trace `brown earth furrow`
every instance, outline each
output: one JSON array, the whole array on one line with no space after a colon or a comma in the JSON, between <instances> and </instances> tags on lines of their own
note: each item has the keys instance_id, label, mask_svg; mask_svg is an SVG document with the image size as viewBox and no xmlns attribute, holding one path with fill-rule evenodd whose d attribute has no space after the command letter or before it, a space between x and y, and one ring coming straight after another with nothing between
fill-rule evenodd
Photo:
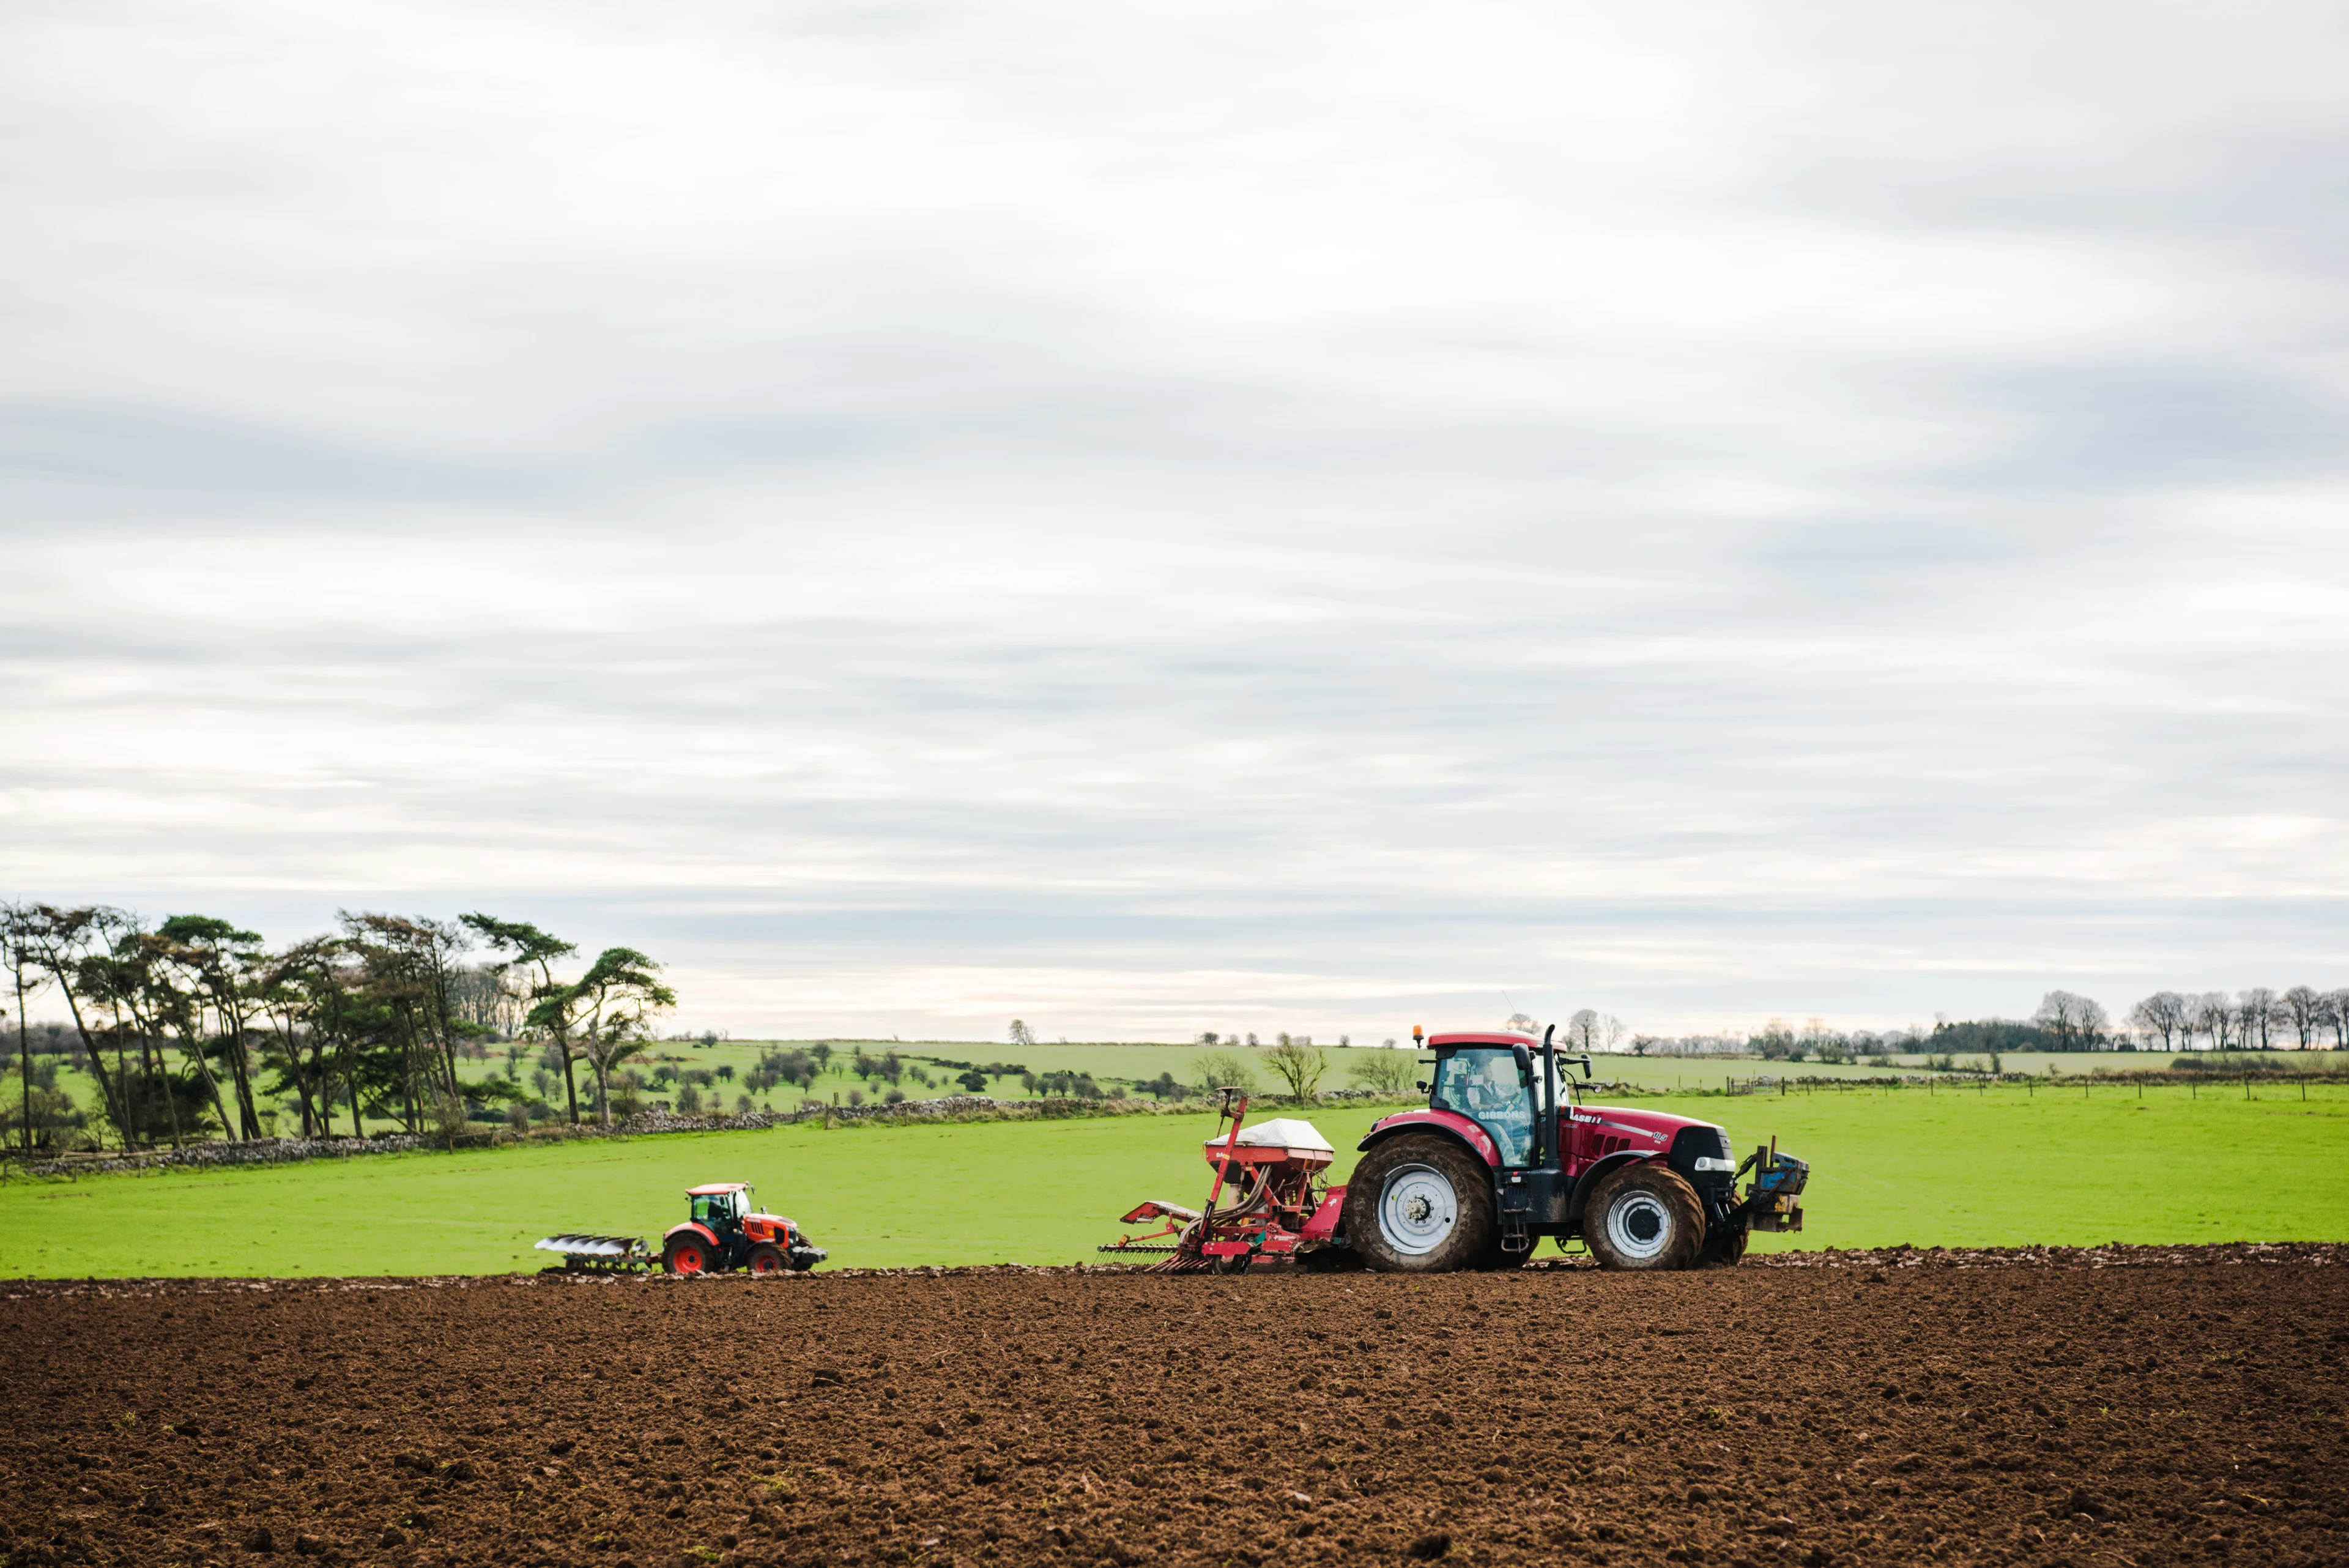
<instances>
[{"instance_id":1,"label":"brown earth furrow","mask_svg":"<svg viewBox=\"0 0 2349 1568\"><path fill-rule=\"evenodd\" d=\"M2028 1255L2030 1266L1984 1267L1982 1255L1843 1254L1847 1266L1747 1268L1648 1278L1560 1269L1416 1280L1361 1274L1164 1277L1107 1271L922 1272L755 1283L741 1279L8 1283L0 1298L0 1551L10 1568L66 1563L2315 1563L2349 1562L2348 1278L2330 1253L2144 1249L2236 1268Z\"/></svg>"}]
</instances>

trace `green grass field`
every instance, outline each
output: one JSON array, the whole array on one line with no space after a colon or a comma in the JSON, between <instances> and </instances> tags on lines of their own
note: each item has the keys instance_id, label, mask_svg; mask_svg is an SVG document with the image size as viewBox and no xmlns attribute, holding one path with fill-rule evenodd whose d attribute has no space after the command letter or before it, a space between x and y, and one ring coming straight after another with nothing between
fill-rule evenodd
<instances>
[{"instance_id":1,"label":"green grass field","mask_svg":"<svg viewBox=\"0 0 2349 1568\"><path fill-rule=\"evenodd\" d=\"M0 1182L0 1276L398 1274L515 1272L548 1262L528 1243L560 1228L624 1231L653 1238L682 1216L684 1186L719 1179L754 1181L765 1203L799 1220L841 1266L1083 1262L1133 1202L1156 1196L1195 1204L1204 1196L1206 1117L1186 1116L824 1130L820 1126L312 1163L285 1168ZM1756 1247L2349 1240L2349 1087L2323 1085L2254 1091L2106 1087L1840 1093L1642 1101L1723 1123L1741 1149L1775 1137L1814 1165L1806 1235L1757 1239ZM1351 1146L1381 1111L1324 1108L1309 1114L1350 1166Z\"/></svg>"}]
</instances>

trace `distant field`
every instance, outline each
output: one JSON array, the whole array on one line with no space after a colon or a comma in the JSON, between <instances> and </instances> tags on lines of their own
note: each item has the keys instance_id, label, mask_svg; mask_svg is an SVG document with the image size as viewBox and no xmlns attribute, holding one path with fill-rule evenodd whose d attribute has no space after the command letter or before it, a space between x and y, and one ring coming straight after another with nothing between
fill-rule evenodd
<instances>
[{"instance_id":1,"label":"distant field","mask_svg":"<svg viewBox=\"0 0 2349 1568\"><path fill-rule=\"evenodd\" d=\"M1083 1261L1117 1232L1117 1216L1144 1197L1195 1202L1204 1195L1203 1116L954 1126L679 1135L450 1155L424 1154L253 1170L0 1182L0 1274L37 1276L380 1274L512 1272L545 1262L528 1243L554 1229L610 1227L653 1238L681 1216L683 1187L712 1179L750 1179L771 1206L801 1220L843 1266ZM2349 1088L2326 1085L2256 1092L2101 1087L1925 1093L1916 1089L1644 1102L1723 1123L1741 1149L1775 1137L1815 1166L1806 1234L1758 1240L1757 1247L2349 1240ZM1350 1164L1350 1147L1380 1112L1330 1108L1309 1113Z\"/></svg>"},{"instance_id":2,"label":"distant field","mask_svg":"<svg viewBox=\"0 0 2349 1568\"><path fill-rule=\"evenodd\" d=\"M893 1049L905 1058L907 1070L898 1087L908 1098L920 1099L967 1092L953 1081L957 1069L936 1065L936 1058L981 1065L1016 1063L1037 1073L1089 1073L1105 1094L1126 1094L1166 1073L1184 1084L1196 1079L1199 1057L1208 1050L1254 1059L1261 1089L1278 1086L1257 1055L1243 1047L1168 1044L1078 1043L1016 1046L963 1042L831 1040L835 1056L810 1090L785 1085L750 1098L753 1109L789 1110L809 1096L847 1104L853 1095L876 1100L889 1086L857 1078L849 1070L859 1046L875 1057ZM1757 1057L1649 1057L1600 1054L1593 1058L1596 1077L1664 1091L1715 1091L1758 1077L1883 1078L1924 1071L1925 1056L1900 1057L1892 1068L1765 1061ZM654 1043L633 1070L647 1075L656 1065L730 1071L734 1076L704 1092L706 1108L732 1113L746 1096L741 1079L765 1052L809 1048L816 1041L744 1041ZM2065 1076L2168 1070L2178 1057L2159 1053L2013 1054L2001 1058L2005 1073ZM2349 1053L2283 1052L2228 1060L2261 1060L2287 1071L2349 1071ZM1324 1090L1355 1087L1354 1065L1381 1049L1375 1041L1342 1049L1324 1041L1330 1062ZM460 1062L461 1075L471 1083L507 1075L511 1065L504 1047L485 1060ZM67 1069L58 1082L88 1111L99 1102L93 1080ZM985 1093L999 1100L1036 1097L1016 1075L992 1077ZM524 1048L511 1064L526 1087L531 1084L539 1048ZM592 1104L592 1077L582 1064L578 1069L584 1115ZM368 1131L391 1131L398 1125L388 1117L370 1117ZM653 1089L647 1098L674 1102L676 1088ZM552 1084L551 1105L562 1106L560 1079ZM1982 1063L1979 1057L1959 1056L1960 1068ZM349 1131L347 1115L337 1117L336 1131Z\"/></svg>"}]
</instances>

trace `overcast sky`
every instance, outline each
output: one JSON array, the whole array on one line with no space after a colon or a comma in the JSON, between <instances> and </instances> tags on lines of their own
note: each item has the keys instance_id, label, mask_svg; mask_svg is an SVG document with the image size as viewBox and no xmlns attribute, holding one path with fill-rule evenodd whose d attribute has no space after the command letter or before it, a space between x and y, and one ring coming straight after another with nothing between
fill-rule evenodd
<instances>
[{"instance_id":1,"label":"overcast sky","mask_svg":"<svg viewBox=\"0 0 2349 1568\"><path fill-rule=\"evenodd\" d=\"M1373 1037L1599 1006L1650 1032L1753 1026L1774 1013L1883 1026L2028 1010L2056 985L2123 1007L2150 989L2349 983L2349 16L2335 5L802 5L17 3L0 29L0 895L232 914L290 940L351 908L533 919L591 947L626 940L672 964L694 1027L971 1037L1180 1038L1206 1028Z\"/></svg>"}]
</instances>

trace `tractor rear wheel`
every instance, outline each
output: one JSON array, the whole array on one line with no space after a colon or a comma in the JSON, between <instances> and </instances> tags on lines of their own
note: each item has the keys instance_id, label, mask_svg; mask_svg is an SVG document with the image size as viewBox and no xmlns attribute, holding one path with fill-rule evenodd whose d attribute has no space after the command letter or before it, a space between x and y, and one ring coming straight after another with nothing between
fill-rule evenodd
<instances>
[{"instance_id":1,"label":"tractor rear wheel","mask_svg":"<svg viewBox=\"0 0 2349 1568\"><path fill-rule=\"evenodd\" d=\"M1624 1166L1604 1179L1585 1206L1581 1222L1585 1241L1603 1269L1656 1272L1685 1269L1696 1262L1704 1240L1705 1221L1702 1204L1687 1180L1664 1165L1642 1163Z\"/></svg>"},{"instance_id":2,"label":"tractor rear wheel","mask_svg":"<svg viewBox=\"0 0 2349 1568\"><path fill-rule=\"evenodd\" d=\"M1421 1136L1392 1138L1365 1153L1349 1181L1342 1220L1347 1241L1371 1268L1382 1272L1433 1272L1475 1268L1497 1249L1498 1229L1491 1169L1448 1138Z\"/></svg>"},{"instance_id":3,"label":"tractor rear wheel","mask_svg":"<svg viewBox=\"0 0 2349 1568\"><path fill-rule=\"evenodd\" d=\"M671 1240L664 1250L664 1269L670 1275L689 1276L707 1272L711 1267L711 1253L706 1243L696 1236L680 1236Z\"/></svg>"},{"instance_id":4,"label":"tractor rear wheel","mask_svg":"<svg viewBox=\"0 0 2349 1568\"><path fill-rule=\"evenodd\" d=\"M772 1244L761 1243L752 1247L748 1255L746 1265L748 1272L754 1277L778 1276L787 1272L788 1262L782 1251Z\"/></svg>"}]
</instances>

